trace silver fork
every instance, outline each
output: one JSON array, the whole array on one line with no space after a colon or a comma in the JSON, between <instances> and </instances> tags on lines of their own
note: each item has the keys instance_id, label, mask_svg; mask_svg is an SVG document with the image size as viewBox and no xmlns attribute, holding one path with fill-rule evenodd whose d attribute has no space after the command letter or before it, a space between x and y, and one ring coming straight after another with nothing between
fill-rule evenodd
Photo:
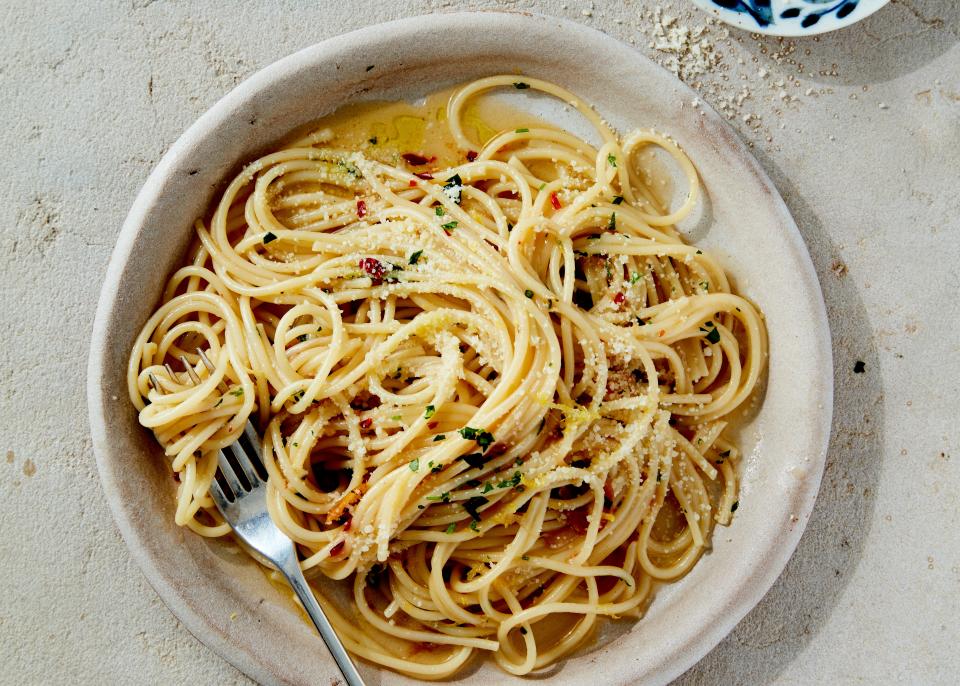
<instances>
[{"instance_id":1,"label":"silver fork","mask_svg":"<svg viewBox=\"0 0 960 686\"><path fill-rule=\"evenodd\" d=\"M245 441L238 440L218 453L219 472L228 488L223 488L216 478L212 483L211 494L216 505L237 536L268 560L281 572L300 600L307 613L319 632L349 686L364 686L364 682L345 648L316 599L303 575L292 540L277 527L269 516L266 501L266 474L260 450L260 439L252 423L248 421L243 432ZM201 381L185 357L180 357L192 382L196 384ZM204 352L198 349L200 358L209 371L214 372L214 366ZM172 368L168 364L165 368L173 381L179 380ZM240 472L236 471L224 451L229 451ZM159 391L163 391L151 373L150 383Z\"/></svg>"}]
</instances>

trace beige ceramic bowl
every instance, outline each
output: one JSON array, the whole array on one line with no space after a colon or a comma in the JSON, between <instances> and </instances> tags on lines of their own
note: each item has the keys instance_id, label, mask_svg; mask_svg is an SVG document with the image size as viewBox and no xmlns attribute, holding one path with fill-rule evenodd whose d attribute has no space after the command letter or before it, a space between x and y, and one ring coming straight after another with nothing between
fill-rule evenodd
<instances>
[{"instance_id":1,"label":"beige ceramic bowl","mask_svg":"<svg viewBox=\"0 0 960 686\"><path fill-rule=\"evenodd\" d=\"M746 451L740 507L732 527L718 529L712 550L681 582L660 589L645 618L638 622L607 622L594 641L543 677L554 684L650 684L667 682L698 661L758 602L784 568L812 511L823 466L831 419L832 367L828 326L819 285L803 241L776 189L733 131L712 111L689 106L696 94L634 50L594 30L556 18L502 13L460 13L428 16L371 27L318 44L271 65L235 88L183 134L148 177L123 226L103 286L92 339L88 385L90 421L103 489L130 552L160 596L194 635L244 672L263 683L331 685L339 675L314 630L301 619L291 602L270 586L254 563L227 543L207 541L173 525L173 485L167 463L149 432L142 429L126 396L124 376L130 346L191 238L193 218L203 213L216 189L238 165L259 155L284 134L352 100L410 98L483 75L516 72L553 80L586 98L620 130L650 125L672 134L696 163L707 191L699 219L688 227L691 239L721 255L740 286L766 313L771 347L767 393L740 437ZM557 104L534 96L513 94L514 101L576 129L583 125ZM488 662L478 661L459 679L466 684L504 683L512 680ZM401 675L361 666L370 684L412 683Z\"/></svg>"}]
</instances>

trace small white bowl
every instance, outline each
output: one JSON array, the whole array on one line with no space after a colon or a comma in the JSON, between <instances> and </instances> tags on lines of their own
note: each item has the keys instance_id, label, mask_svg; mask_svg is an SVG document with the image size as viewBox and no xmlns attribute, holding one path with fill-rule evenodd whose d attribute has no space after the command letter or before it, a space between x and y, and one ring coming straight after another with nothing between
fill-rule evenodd
<instances>
[{"instance_id":1,"label":"small white bowl","mask_svg":"<svg viewBox=\"0 0 960 686\"><path fill-rule=\"evenodd\" d=\"M801 37L833 31L850 25L872 14L887 4L890 0L691 0L699 7L728 24L753 32L782 36Z\"/></svg>"},{"instance_id":2,"label":"small white bowl","mask_svg":"<svg viewBox=\"0 0 960 686\"><path fill-rule=\"evenodd\" d=\"M620 130L651 126L670 133L686 150L699 169L706 191L694 237L698 244L715 252L727 265L741 290L760 305L768 322L771 352L765 397L739 436L746 455L740 504L733 526L716 530L712 551L680 582L660 588L645 618L637 622L603 621L599 637L540 678L559 684L636 684L666 683L698 661L758 602L784 568L811 514L825 459L832 408L832 363L829 331L818 281L802 238L771 181L727 124L713 110L688 106L697 97L689 88L629 47L585 26L554 18L516 13L479 12L431 15L371 27L325 41L272 64L236 87L180 136L147 179L122 228L105 279L94 326L88 372L88 399L93 441L104 492L132 556L164 601L194 635L254 679L267 684L328 684L340 678L315 631L302 620L292 602L271 585L255 563L228 543L203 539L173 524L173 484L167 460L126 399L125 369L132 342L157 301L169 272L180 262L193 233L192 225L228 176L292 130L354 100L414 98L453 84L494 73L522 73L556 81L582 96ZM555 120L566 116L572 129L581 126L555 100L513 93L514 101ZM510 680L490 662L477 660L458 682L487 685ZM411 684L412 679L364 665L372 684Z\"/></svg>"}]
</instances>

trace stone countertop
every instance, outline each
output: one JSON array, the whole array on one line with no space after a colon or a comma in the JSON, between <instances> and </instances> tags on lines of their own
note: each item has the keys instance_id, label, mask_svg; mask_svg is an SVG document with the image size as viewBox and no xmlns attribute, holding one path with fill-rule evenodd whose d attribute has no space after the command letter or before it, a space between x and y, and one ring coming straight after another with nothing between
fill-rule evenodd
<instances>
[{"instance_id":1,"label":"stone countertop","mask_svg":"<svg viewBox=\"0 0 960 686\"><path fill-rule=\"evenodd\" d=\"M960 200L960 4L954 0L898 0L853 28L812 39L763 38L713 23L685 0L625 2L517 1L461 3L565 16L602 30L676 71L729 119L779 187L810 249L824 292L833 336L836 394L831 450L816 510L792 562L767 596L714 651L678 681L682 684L954 683L960 666L960 479L959 400L955 385L960 374ZM0 319L1 416L0 513L0 683L250 683L246 678L191 636L166 609L129 558L100 491L85 415L85 368L91 325L100 284L119 228L142 182L173 140L218 98L260 67L329 36L388 19L450 9L459 3L422 0L335 3L249 2L237 5L140 0L83 4L50 0L39 3L5 3L0 11L6 39L0 43L0 150L0 257L6 305Z\"/></svg>"}]
</instances>

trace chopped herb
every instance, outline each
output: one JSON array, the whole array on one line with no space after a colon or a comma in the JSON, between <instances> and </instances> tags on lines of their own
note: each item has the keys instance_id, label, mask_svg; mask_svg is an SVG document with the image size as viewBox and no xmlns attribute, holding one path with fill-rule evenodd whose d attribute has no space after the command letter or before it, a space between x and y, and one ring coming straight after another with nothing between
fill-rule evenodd
<instances>
[{"instance_id":1,"label":"chopped herb","mask_svg":"<svg viewBox=\"0 0 960 686\"><path fill-rule=\"evenodd\" d=\"M492 483L488 481L484 484L484 488L482 492L484 494L488 493L494 489L494 487Z\"/></svg>"},{"instance_id":2,"label":"chopped herb","mask_svg":"<svg viewBox=\"0 0 960 686\"><path fill-rule=\"evenodd\" d=\"M477 487L481 485L482 483L480 480L476 479L471 479L465 482L467 486L473 487Z\"/></svg>"},{"instance_id":3,"label":"chopped herb","mask_svg":"<svg viewBox=\"0 0 960 686\"><path fill-rule=\"evenodd\" d=\"M524 561L528 561L530 560L530 556L528 555L524 555L520 558Z\"/></svg>"},{"instance_id":4,"label":"chopped herb","mask_svg":"<svg viewBox=\"0 0 960 686\"><path fill-rule=\"evenodd\" d=\"M244 392L243 388L241 387L230 392L230 395L237 397L239 397L243 396Z\"/></svg>"},{"instance_id":5,"label":"chopped herb","mask_svg":"<svg viewBox=\"0 0 960 686\"><path fill-rule=\"evenodd\" d=\"M395 421L399 421L402 419L402 415L398 414L396 415L392 415L390 418Z\"/></svg>"},{"instance_id":6,"label":"chopped herb","mask_svg":"<svg viewBox=\"0 0 960 686\"><path fill-rule=\"evenodd\" d=\"M442 225L443 230L450 230L455 228L458 226L458 222L454 220L449 222Z\"/></svg>"},{"instance_id":7,"label":"chopped herb","mask_svg":"<svg viewBox=\"0 0 960 686\"><path fill-rule=\"evenodd\" d=\"M263 238L263 244L267 244L277 239L277 236L271 232L267 232Z\"/></svg>"},{"instance_id":8,"label":"chopped herb","mask_svg":"<svg viewBox=\"0 0 960 686\"><path fill-rule=\"evenodd\" d=\"M524 82L514 82L513 85L515 89L521 90L528 89L530 88L529 84L528 84Z\"/></svg>"},{"instance_id":9,"label":"chopped herb","mask_svg":"<svg viewBox=\"0 0 960 686\"><path fill-rule=\"evenodd\" d=\"M464 455L459 458L474 468L481 468L485 463L482 453L472 453Z\"/></svg>"},{"instance_id":10,"label":"chopped herb","mask_svg":"<svg viewBox=\"0 0 960 686\"><path fill-rule=\"evenodd\" d=\"M700 281L699 285L703 291L709 291L709 283L705 281Z\"/></svg>"},{"instance_id":11,"label":"chopped herb","mask_svg":"<svg viewBox=\"0 0 960 686\"><path fill-rule=\"evenodd\" d=\"M449 492L444 492L439 495L435 496L427 496L426 499L427 500L435 502L442 502L446 503L450 501L450 496Z\"/></svg>"},{"instance_id":12,"label":"chopped herb","mask_svg":"<svg viewBox=\"0 0 960 686\"><path fill-rule=\"evenodd\" d=\"M520 627L520 632L522 635L526 635L528 632L528 630L524 627Z\"/></svg>"},{"instance_id":13,"label":"chopped herb","mask_svg":"<svg viewBox=\"0 0 960 686\"><path fill-rule=\"evenodd\" d=\"M467 426L459 430L460 435L467 440L473 440L485 451L495 440L494 436L489 432L483 429L479 429Z\"/></svg>"},{"instance_id":14,"label":"chopped herb","mask_svg":"<svg viewBox=\"0 0 960 686\"><path fill-rule=\"evenodd\" d=\"M378 141L378 138L375 136L369 139L368 138L369 143L373 145L376 145Z\"/></svg>"},{"instance_id":15,"label":"chopped herb","mask_svg":"<svg viewBox=\"0 0 960 686\"><path fill-rule=\"evenodd\" d=\"M706 340L712 344L717 344L720 340L720 332L715 326L707 333Z\"/></svg>"},{"instance_id":16,"label":"chopped herb","mask_svg":"<svg viewBox=\"0 0 960 686\"><path fill-rule=\"evenodd\" d=\"M366 67L365 71L369 72L370 71L373 69L374 69L375 65L370 65Z\"/></svg>"},{"instance_id":17,"label":"chopped herb","mask_svg":"<svg viewBox=\"0 0 960 686\"><path fill-rule=\"evenodd\" d=\"M416 472L419 470L419 458L416 458L409 462L409 467L411 471Z\"/></svg>"},{"instance_id":18,"label":"chopped herb","mask_svg":"<svg viewBox=\"0 0 960 686\"><path fill-rule=\"evenodd\" d=\"M601 238L601 234L592 234L587 236L588 241L589 240L596 240Z\"/></svg>"},{"instance_id":19,"label":"chopped herb","mask_svg":"<svg viewBox=\"0 0 960 686\"><path fill-rule=\"evenodd\" d=\"M739 501L735 501L731 506L731 513L736 511L737 510L739 505Z\"/></svg>"},{"instance_id":20,"label":"chopped herb","mask_svg":"<svg viewBox=\"0 0 960 686\"><path fill-rule=\"evenodd\" d=\"M446 534L450 534L454 533L456 528L456 524L454 523L450 523L447 527L445 531Z\"/></svg>"},{"instance_id":21,"label":"chopped herb","mask_svg":"<svg viewBox=\"0 0 960 686\"><path fill-rule=\"evenodd\" d=\"M442 216L445 214L445 210L443 206L438 206L435 208L435 212L436 216Z\"/></svg>"},{"instance_id":22,"label":"chopped herb","mask_svg":"<svg viewBox=\"0 0 960 686\"><path fill-rule=\"evenodd\" d=\"M426 508L425 507L425 506L421 504L419 504L418 503L417 508L421 510Z\"/></svg>"},{"instance_id":23,"label":"chopped herb","mask_svg":"<svg viewBox=\"0 0 960 686\"><path fill-rule=\"evenodd\" d=\"M459 205L461 202L461 197L463 186L462 178L457 174L455 174L447 180L442 189L445 194L454 202Z\"/></svg>"},{"instance_id":24,"label":"chopped herb","mask_svg":"<svg viewBox=\"0 0 960 686\"><path fill-rule=\"evenodd\" d=\"M418 261L423 254L423 250L418 250L411 254L408 261L408 264L413 265L417 264Z\"/></svg>"},{"instance_id":25,"label":"chopped herb","mask_svg":"<svg viewBox=\"0 0 960 686\"><path fill-rule=\"evenodd\" d=\"M658 469L656 477L656 480L658 483L661 482L662 475L661 474L660 470Z\"/></svg>"},{"instance_id":26,"label":"chopped herb","mask_svg":"<svg viewBox=\"0 0 960 686\"><path fill-rule=\"evenodd\" d=\"M519 128L514 132L519 133L527 133L529 132L529 128Z\"/></svg>"},{"instance_id":27,"label":"chopped herb","mask_svg":"<svg viewBox=\"0 0 960 686\"><path fill-rule=\"evenodd\" d=\"M607 161L609 165L615 168L617 167L617 160L615 155L611 154L609 154L607 158Z\"/></svg>"},{"instance_id":28,"label":"chopped herb","mask_svg":"<svg viewBox=\"0 0 960 686\"><path fill-rule=\"evenodd\" d=\"M468 512L474 521L481 521L482 519L477 509L489 502L487 498L480 496L473 496L461 505Z\"/></svg>"},{"instance_id":29,"label":"chopped herb","mask_svg":"<svg viewBox=\"0 0 960 686\"><path fill-rule=\"evenodd\" d=\"M307 334L302 334L297 337L299 342L304 342L309 339L309 335Z\"/></svg>"},{"instance_id":30,"label":"chopped herb","mask_svg":"<svg viewBox=\"0 0 960 686\"><path fill-rule=\"evenodd\" d=\"M438 434L433 438L433 442L436 442L444 440L446 438L444 434Z\"/></svg>"},{"instance_id":31,"label":"chopped herb","mask_svg":"<svg viewBox=\"0 0 960 686\"><path fill-rule=\"evenodd\" d=\"M214 408L218 407L222 404L223 400L223 398L221 397L214 406Z\"/></svg>"},{"instance_id":32,"label":"chopped herb","mask_svg":"<svg viewBox=\"0 0 960 686\"><path fill-rule=\"evenodd\" d=\"M520 471L516 471L513 476L509 479L502 481L497 484L497 488L501 489L506 488L514 488L520 485L522 478Z\"/></svg>"},{"instance_id":33,"label":"chopped herb","mask_svg":"<svg viewBox=\"0 0 960 686\"><path fill-rule=\"evenodd\" d=\"M702 255L702 251L698 249L696 252L696 254L700 255L701 253Z\"/></svg>"},{"instance_id":34,"label":"chopped herb","mask_svg":"<svg viewBox=\"0 0 960 686\"><path fill-rule=\"evenodd\" d=\"M471 521L470 525L470 529L476 532L480 531L479 530L478 527L478 522L474 520L475 521Z\"/></svg>"},{"instance_id":35,"label":"chopped herb","mask_svg":"<svg viewBox=\"0 0 960 686\"><path fill-rule=\"evenodd\" d=\"M435 409L434 405L426 405L424 417L427 419L429 419L435 415Z\"/></svg>"},{"instance_id":36,"label":"chopped herb","mask_svg":"<svg viewBox=\"0 0 960 686\"><path fill-rule=\"evenodd\" d=\"M641 275L637 272L633 272L630 278L630 283L633 284L637 283L641 278Z\"/></svg>"},{"instance_id":37,"label":"chopped herb","mask_svg":"<svg viewBox=\"0 0 960 686\"><path fill-rule=\"evenodd\" d=\"M533 298L534 294L532 290L528 289L527 288L524 292L525 297L529 298Z\"/></svg>"},{"instance_id":38,"label":"chopped herb","mask_svg":"<svg viewBox=\"0 0 960 686\"><path fill-rule=\"evenodd\" d=\"M538 191L540 191L544 190L547 184L545 183L544 183L539 186Z\"/></svg>"},{"instance_id":39,"label":"chopped herb","mask_svg":"<svg viewBox=\"0 0 960 686\"><path fill-rule=\"evenodd\" d=\"M304 391L299 391L295 393L294 393L291 398L295 403L300 401L303 397L304 395Z\"/></svg>"},{"instance_id":40,"label":"chopped herb","mask_svg":"<svg viewBox=\"0 0 960 686\"><path fill-rule=\"evenodd\" d=\"M518 456L515 460L515 465L517 466L521 466L523 463L522 459L519 457Z\"/></svg>"},{"instance_id":41,"label":"chopped herb","mask_svg":"<svg viewBox=\"0 0 960 686\"><path fill-rule=\"evenodd\" d=\"M432 460L429 464L432 473L436 473L442 471L443 469L443 465L433 465Z\"/></svg>"},{"instance_id":42,"label":"chopped herb","mask_svg":"<svg viewBox=\"0 0 960 686\"><path fill-rule=\"evenodd\" d=\"M620 205L623 201L625 199L621 196L615 196L612 201L612 204L616 205Z\"/></svg>"},{"instance_id":43,"label":"chopped herb","mask_svg":"<svg viewBox=\"0 0 960 686\"><path fill-rule=\"evenodd\" d=\"M610 217L608 224L608 231L615 232L616 230L616 212L613 212Z\"/></svg>"}]
</instances>

